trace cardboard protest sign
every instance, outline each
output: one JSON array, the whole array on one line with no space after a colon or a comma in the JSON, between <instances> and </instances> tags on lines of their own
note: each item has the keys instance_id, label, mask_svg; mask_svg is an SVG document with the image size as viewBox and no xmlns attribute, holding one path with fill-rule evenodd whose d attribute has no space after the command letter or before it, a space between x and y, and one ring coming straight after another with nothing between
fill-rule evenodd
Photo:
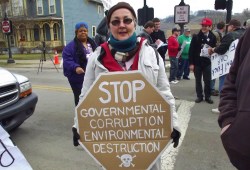
<instances>
[{"instance_id":1,"label":"cardboard protest sign","mask_svg":"<svg viewBox=\"0 0 250 170\"><path fill-rule=\"evenodd\" d=\"M211 76L212 80L219 77L229 73L229 68L230 70L231 65L233 62L236 48L239 40L237 38L236 40L232 42L230 46L228 51L223 55L218 55L220 54L214 53L211 57Z\"/></svg>"},{"instance_id":2,"label":"cardboard protest sign","mask_svg":"<svg viewBox=\"0 0 250 170\"><path fill-rule=\"evenodd\" d=\"M187 43L187 41L183 41L182 46L181 44L181 49L178 53L176 57L177 58L179 58L181 55Z\"/></svg>"},{"instance_id":3,"label":"cardboard protest sign","mask_svg":"<svg viewBox=\"0 0 250 170\"><path fill-rule=\"evenodd\" d=\"M94 83L76 109L77 113L78 128L81 144L98 163L102 165L104 169L112 170L135 169L149 169L161 154L171 142L172 120L172 116L170 111L170 107L166 100L154 86L138 71L130 71L128 72L113 72L100 75Z\"/></svg>"},{"instance_id":4,"label":"cardboard protest sign","mask_svg":"<svg viewBox=\"0 0 250 170\"><path fill-rule=\"evenodd\" d=\"M17 146L14 146L12 142L9 138L9 134L0 126L0 169L3 170L32 170L31 166L29 164L25 158L22 153L18 148Z\"/></svg>"}]
</instances>

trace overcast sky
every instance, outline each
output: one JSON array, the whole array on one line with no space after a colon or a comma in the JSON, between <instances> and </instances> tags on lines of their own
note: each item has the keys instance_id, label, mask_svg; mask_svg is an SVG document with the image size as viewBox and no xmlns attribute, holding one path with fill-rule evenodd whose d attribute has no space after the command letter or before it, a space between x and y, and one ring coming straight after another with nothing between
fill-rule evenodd
<instances>
[{"instance_id":1,"label":"overcast sky","mask_svg":"<svg viewBox=\"0 0 250 170\"><path fill-rule=\"evenodd\" d=\"M174 9L175 5L177 5L182 1L180 0L146 0L146 2L148 7L153 7L154 9L154 16L162 19L170 15L174 15ZM214 8L214 4L215 0L184 0L185 3L189 5L190 5L190 11L194 11L193 12L200 10L213 10ZM246 3L250 2L247 0L234 0L233 7L233 13L236 13L241 12L249 6ZM144 4L144 0L110 0L113 5L117 3L117 2L124 1L129 3L136 11L137 14L137 8L142 8Z\"/></svg>"}]
</instances>

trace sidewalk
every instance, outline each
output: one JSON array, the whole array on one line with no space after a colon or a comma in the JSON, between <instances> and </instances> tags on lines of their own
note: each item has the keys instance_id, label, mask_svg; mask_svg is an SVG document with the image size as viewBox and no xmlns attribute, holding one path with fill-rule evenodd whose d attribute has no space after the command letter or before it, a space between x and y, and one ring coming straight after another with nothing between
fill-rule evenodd
<instances>
[{"instance_id":1,"label":"sidewalk","mask_svg":"<svg viewBox=\"0 0 250 170\"><path fill-rule=\"evenodd\" d=\"M52 62L50 59L51 58L47 59L45 60L47 61L33 60L15 60L15 63L8 64L2 67L15 68L37 68L41 67L47 69L45 68L52 69L56 67L58 69L62 69L61 63L61 59L60 62L60 64L54 65L54 62L52 58ZM0 63L7 63L7 60L0 60Z\"/></svg>"}]
</instances>

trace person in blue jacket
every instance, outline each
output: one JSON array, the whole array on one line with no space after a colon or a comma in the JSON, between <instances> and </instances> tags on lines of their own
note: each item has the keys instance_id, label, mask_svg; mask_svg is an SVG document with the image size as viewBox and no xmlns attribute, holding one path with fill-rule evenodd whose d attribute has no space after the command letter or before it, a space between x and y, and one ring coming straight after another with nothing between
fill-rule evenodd
<instances>
[{"instance_id":1,"label":"person in blue jacket","mask_svg":"<svg viewBox=\"0 0 250 170\"><path fill-rule=\"evenodd\" d=\"M88 59L96 48L97 46L94 41L90 38L88 36L88 24L84 22L80 22L75 25L75 36L73 40L67 44L63 51L62 58L63 56L63 70L64 74L68 79L70 85L72 89L74 96L75 106L78 104L79 100L79 96L81 93L82 85L84 80L85 72L87 64Z\"/></svg>"}]
</instances>

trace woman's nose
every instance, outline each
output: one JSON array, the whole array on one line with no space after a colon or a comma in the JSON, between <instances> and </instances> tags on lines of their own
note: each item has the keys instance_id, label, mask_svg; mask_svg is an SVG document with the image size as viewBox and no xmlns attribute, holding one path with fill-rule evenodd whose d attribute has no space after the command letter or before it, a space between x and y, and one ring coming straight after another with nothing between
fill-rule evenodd
<instances>
[{"instance_id":1,"label":"woman's nose","mask_svg":"<svg viewBox=\"0 0 250 170\"><path fill-rule=\"evenodd\" d=\"M120 27L125 27L124 21L122 20L121 19L119 26Z\"/></svg>"}]
</instances>

